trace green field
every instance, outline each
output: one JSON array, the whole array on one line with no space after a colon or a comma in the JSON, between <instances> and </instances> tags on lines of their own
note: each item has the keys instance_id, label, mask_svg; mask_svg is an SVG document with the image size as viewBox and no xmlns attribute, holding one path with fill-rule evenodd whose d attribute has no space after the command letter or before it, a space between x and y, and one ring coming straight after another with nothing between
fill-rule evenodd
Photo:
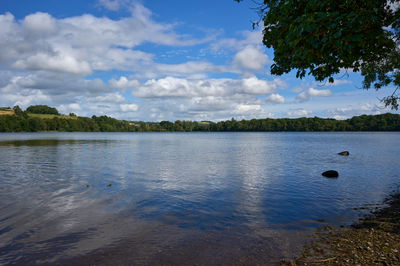
<instances>
[{"instance_id":1,"label":"green field","mask_svg":"<svg viewBox=\"0 0 400 266\"><path fill-rule=\"evenodd\" d=\"M37 117L43 119L52 119L56 117L57 117L61 119L72 119L76 120L78 118L75 116L60 115L48 114L38 114L28 113L28 116L31 117Z\"/></svg>"},{"instance_id":2,"label":"green field","mask_svg":"<svg viewBox=\"0 0 400 266\"><path fill-rule=\"evenodd\" d=\"M0 108L0 115L13 115L15 114L13 109L9 108Z\"/></svg>"},{"instance_id":3,"label":"green field","mask_svg":"<svg viewBox=\"0 0 400 266\"><path fill-rule=\"evenodd\" d=\"M52 119L55 117L57 117L61 119L71 119L75 120L78 118L75 116L62 115L46 114L41 114L27 113L29 117L35 117L43 119ZM0 116L3 115L15 115L15 113L13 109L9 108L0 108Z\"/></svg>"}]
</instances>

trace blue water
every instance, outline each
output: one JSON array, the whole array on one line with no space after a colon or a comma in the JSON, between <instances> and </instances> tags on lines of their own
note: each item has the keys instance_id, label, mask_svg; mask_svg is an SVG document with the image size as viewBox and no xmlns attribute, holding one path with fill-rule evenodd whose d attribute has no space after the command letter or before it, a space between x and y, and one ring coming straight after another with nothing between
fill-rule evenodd
<instances>
[{"instance_id":1,"label":"blue water","mask_svg":"<svg viewBox=\"0 0 400 266\"><path fill-rule=\"evenodd\" d=\"M346 225L354 221L361 212L353 208L376 206L400 184L400 133L23 133L19 134L0 134L0 264L15 263L42 263L67 262L70 258L89 257L108 250L112 260L115 249L126 249L123 263L131 264L127 254L134 254L137 264L155 262L160 258L181 249L182 258L202 248L209 256L213 256L212 249L224 254L223 263L237 255L235 248L254 254L247 247L268 246L265 252L274 253L275 257L283 256L292 250L295 237L299 232L308 232L322 224ZM331 169L339 171L339 179L329 179L321 176L322 171ZM336 155L343 150L351 151L348 157Z\"/></svg>"}]
</instances>

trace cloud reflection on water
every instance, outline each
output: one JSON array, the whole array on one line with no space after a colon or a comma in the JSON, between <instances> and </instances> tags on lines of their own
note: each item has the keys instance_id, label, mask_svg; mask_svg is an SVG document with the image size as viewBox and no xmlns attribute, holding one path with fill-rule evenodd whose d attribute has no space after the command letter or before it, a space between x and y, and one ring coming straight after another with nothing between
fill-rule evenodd
<instances>
[{"instance_id":1,"label":"cloud reflection on water","mask_svg":"<svg viewBox=\"0 0 400 266\"><path fill-rule=\"evenodd\" d=\"M158 256L158 250L169 252L172 247L184 250L184 245L198 248L197 243L205 249L207 243L222 252L260 242L283 251L292 247L285 246L286 239L294 239L293 230L306 230L310 226L317 226L315 219L340 216L354 206L378 200L399 175L399 166L389 162L399 155L396 149L399 139L396 133L387 134L297 133L151 133L147 134L97 133L67 133L53 134L38 134L0 135L0 239L4 256L0 261L19 262L27 258L39 259L38 254L46 254L49 262L121 247L128 242L131 247L126 250L144 257ZM334 182L320 177L320 170L329 166L341 169L342 176ZM337 157L336 153L339 145L347 147L353 152L350 158ZM387 174L376 180L377 169L385 169ZM379 159L367 155L371 150L380 154ZM369 198L362 197L368 192ZM186 250L191 255L194 250ZM216 236L222 239L219 243Z\"/></svg>"}]
</instances>

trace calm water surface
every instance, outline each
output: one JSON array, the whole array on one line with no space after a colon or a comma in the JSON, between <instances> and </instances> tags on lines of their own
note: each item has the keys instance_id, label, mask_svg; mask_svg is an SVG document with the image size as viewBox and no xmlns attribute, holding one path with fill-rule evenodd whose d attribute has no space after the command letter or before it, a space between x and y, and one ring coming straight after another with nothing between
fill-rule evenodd
<instances>
[{"instance_id":1,"label":"calm water surface","mask_svg":"<svg viewBox=\"0 0 400 266\"><path fill-rule=\"evenodd\" d=\"M325 224L350 224L360 213L357 207L374 207L400 183L400 133L31 133L18 134L0 134L0 264L16 263L23 264L59 263L72 264L81 263L164 264L256 262L260 263L290 256L304 237L303 233ZM321 176L321 172L335 168L340 174L339 179L328 179ZM350 157L337 156L337 151L350 150Z\"/></svg>"}]
</instances>

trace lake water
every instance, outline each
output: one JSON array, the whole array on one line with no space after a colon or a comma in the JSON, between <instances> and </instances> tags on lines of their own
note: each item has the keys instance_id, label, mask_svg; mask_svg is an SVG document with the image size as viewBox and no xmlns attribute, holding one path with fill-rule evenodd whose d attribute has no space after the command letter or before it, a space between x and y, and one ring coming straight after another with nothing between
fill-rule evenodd
<instances>
[{"instance_id":1,"label":"lake water","mask_svg":"<svg viewBox=\"0 0 400 266\"><path fill-rule=\"evenodd\" d=\"M315 228L328 224L348 225L363 212L358 207L374 207L400 184L400 133L23 133L19 134L0 134L0 264L16 263L21 264L61 263L70 264L196 264L264 263L293 255L304 240ZM338 179L329 179L321 176L322 171L336 169L340 175ZM348 157L336 155L345 150L351 151Z\"/></svg>"}]
</instances>

